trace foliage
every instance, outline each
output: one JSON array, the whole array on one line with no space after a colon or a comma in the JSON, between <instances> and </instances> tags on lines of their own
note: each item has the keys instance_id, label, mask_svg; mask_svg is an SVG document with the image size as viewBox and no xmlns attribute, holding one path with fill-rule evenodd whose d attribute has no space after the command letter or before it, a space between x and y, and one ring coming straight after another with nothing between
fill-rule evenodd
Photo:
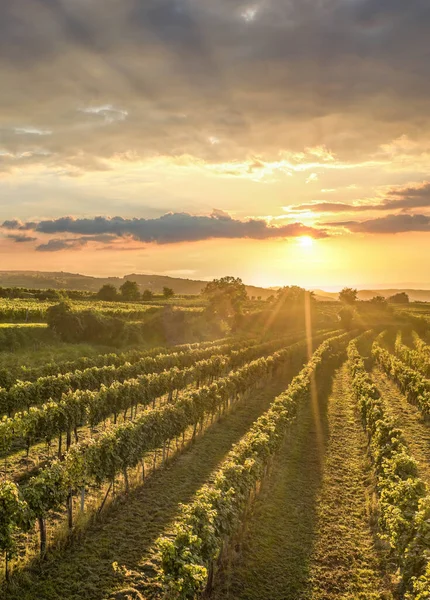
<instances>
[{"instance_id":1,"label":"foliage","mask_svg":"<svg viewBox=\"0 0 430 600\"><path fill-rule=\"evenodd\" d=\"M406 363L409 367L418 371L425 377L428 379L430 378L430 346L429 346L420 340L416 338L416 349L412 349L402 343L402 334L400 330L396 336L395 345L394 347L396 356Z\"/></svg>"},{"instance_id":2,"label":"foliage","mask_svg":"<svg viewBox=\"0 0 430 600\"><path fill-rule=\"evenodd\" d=\"M377 389L366 371L364 362L358 350L356 341L351 341L348 350L349 365L352 378L352 385L365 428L370 440L370 451L373 461L379 499L380 525L385 534L400 568L405 588L410 588L416 577L422 575L427 560L430 556L430 532L429 528L430 502L426 485L418 476L416 463L411 457L402 433L387 416L384 404ZM408 598L426 598L418 595Z\"/></svg>"},{"instance_id":3,"label":"foliage","mask_svg":"<svg viewBox=\"0 0 430 600\"><path fill-rule=\"evenodd\" d=\"M99 391L92 392L88 389L91 382L91 378L82 381L82 388L74 392L63 393L60 402L48 402L37 408L32 408L11 418L0 421L0 452L5 454L10 450L12 443L20 439L26 442L27 449L37 441L44 440L49 443L55 437L84 425L89 425L93 428L99 423L112 415L116 418L119 412L127 412L130 408L132 413L139 405L147 406L166 393L172 398L173 391L181 390L193 383L210 385L215 377L219 377L230 369L238 368L248 361L253 360L268 352L273 352L283 347L287 341L283 339L257 344L252 344L211 347L208 353L212 352L209 358L197 361L198 352L192 351L187 355L170 355L171 361L162 360L168 357L161 355L148 364L158 365L153 373L126 380L121 384L115 376L109 386L102 385ZM167 370L163 369L169 362L176 365ZM187 367L179 369L181 358ZM70 436L68 436L67 450L70 444ZM200 351L200 356L204 355L206 351ZM227 354L221 355L224 350Z\"/></svg>"},{"instance_id":4,"label":"foliage","mask_svg":"<svg viewBox=\"0 0 430 600\"><path fill-rule=\"evenodd\" d=\"M122 298L127 301L134 301L140 299L140 293L138 284L134 281L127 280L119 287L121 294Z\"/></svg>"},{"instance_id":5,"label":"foliage","mask_svg":"<svg viewBox=\"0 0 430 600\"><path fill-rule=\"evenodd\" d=\"M210 583L214 565L228 541L240 525L257 484L263 477L270 458L279 448L289 424L295 417L299 400L310 395L313 380L326 368L337 363L346 342L345 336L339 336L323 342L309 362L280 397L275 399L268 411L259 418L240 442L233 447L211 483L206 485L198 492L194 501L183 507L181 516L174 525L173 536L159 539L158 544L161 556L161 576L167 596L184 600L199 597Z\"/></svg>"},{"instance_id":6,"label":"foliage","mask_svg":"<svg viewBox=\"0 0 430 600\"><path fill-rule=\"evenodd\" d=\"M306 342L300 343L283 349L265 358L260 358L249 363L211 384L189 392L173 403L169 402L146 411L136 420L108 430L97 438L85 444L75 444L62 461L56 461L43 469L22 486L22 493L34 517L44 520L49 512L58 509L66 500L70 491L76 491L92 482L98 485L106 481L112 481L115 475L139 464L146 452L163 446L181 435L191 426L195 427L208 416L219 413L243 394L271 378L291 361L296 361L299 355L306 352Z\"/></svg>"},{"instance_id":7,"label":"foliage","mask_svg":"<svg viewBox=\"0 0 430 600\"><path fill-rule=\"evenodd\" d=\"M81 356L74 360L65 360L56 362L49 360L43 364L33 367L22 365L15 367L9 367L0 370L0 385L7 389L11 388L18 380L25 381L35 381L41 377L62 375L76 371L82 371L91 367L118 366L128 363L133 364L146 357L153 357L162 354L171 354L185 352L198 348L202 350L211 346L223 345L230 341L229 337L206 342L198 342L191 344L178 345L167 347L161 346L155 347L145 350L136 349L123 352L114 352L102 354L98 354L90 357L86 356ZM73 347L79 351L80 347Z\"/></svg>"},{"instance_id":8,"label":"foliage","mask_svg":"<svg viewBox=\"0 0 430 600\"><path fill-rule=\"evenodd\" d=\"M164 298L168 299L173 298L175 294L173 289L169 287L163 287L163 291L162 291Z\"/></svg>"},{"instance_id":9,"label":"foliage","mask_svg":"<svg viewBox=\"0 0 430 600\"><path fill-rule=\"evenodd\" d=\"M108 301L114 301L118 299L119 297L117 289L114 285L110 284L104 284L100 289L97 294L97 298L101 300Z\"/></svg>"},{"instance_id":10,"label":"foliage","mask_svg":"<svg viewBox=\"0 0 430 600\"><path fill-rule=\"evenodd\" d=\"M149 289L145 289L142 294L142 300L145 301L149 301L153 300L154 296L154 293Z\"/></svg>"},{"instance_id":11,"label":"foliage","mask_svg":"<svg viewBox=\"0 0 430 600\"><path fill-rule=\"evenodd\" d=\"M378 295L379 296L375 296L368 302L374 306L381 309L382 310L386 310L388 307L388 303L385 297Z\"/></svg>"},{"instance_id":12,"label":"foliage","mask_svg":"<svg viewBox=\"0 0 430 600\"><path fill-rule=\"evenodd\" d=\"M209 305L208 310L213 316L217 316L223 319L230 319L241 312L243 304L247 298L246 288L241 279L229 276L219 279L215 279L211 282L207 284L203 291L203 295L207 298Z\"/></svg>"},{"instance_id":13,"label":"foliage","mask_svg":"<svg viewBox=\"0 0 430 600\"><path fill-rule=\"evenodd\" d=\"M52 306L47 310L47 319L48 327L58 335L62 339L69 342L76 342L82 337L84 329L81 321L77 315L73 313L71 305L66 302L61 302L60 304Z\"/></svg>"},{"instance_id":14,"label":"foliage","mask_svg":"<svg viewBox=\"0 0 430 600\"><path fill-rule=\"evenodd\" d=\"M373 346L372 355L374 359L391 379L395 381L401 390L407 397L410 402L417 405L419 409L425 418L430 418L430 380L427 379L414 368L410 367L386 350L376 341Z\"/></svg>"},{"instance_id":15,"label":"foliage","mask_svg":"<svg viewBox=\"0 0 430 600\"><path fill-rule=\"evenodd\" d=\"M236 346L228 343L217 346L209 345L190 347L177 347L174 352L163 353L153 356L149 353L144 353L135 352L124 355L128 360L98 367L96 366L63 374L41 377L34 381L19 381L8 390L0 390L0 413L6 413L10 415L18 411L43 404L47 400L60 400L64 394L77 389L96 390L103 385L110 385L138 377L145 374L161 372L176 367L186 367L216 354L228 353L241 345Z\"/></svg>"},{"instance_id":16,"label":"foliage","mask_svg":"<svg viewBox=\"0 0 430 600\"><path fill-rule=\"evenodd\" d=\"M277 308L286 307L293 307L298 305L303 306L308 302L315 302L315 296L314 292L310 292L305 289L298 286L292 285L294 286L286 286L281 288L277 290L275 300Z\"/></svg>"},{"instance_id":17,"label":"foliage","mask_svg":"<svg viewBox=\"0 0 430 600\"><path fill-rule=\"evenodd\" d=\"M357 289L345 287L340 291L339 296L339 301L344 304L351 305L352 305L357 301L357 297L358 293Z\"/></svg>"},{"instance_id":18,"label":"foliage","mask_svg":"<svg viewBox=\"0 0 430 600\"><path fill-rule=\"evenodd\" d=\"M397 304L408 304L410 300L408 294L405 292L399 292L388 298L388 302L390 303Z\"/></svg>"},{"instance_id":19,"label":"foliage","mask_svg":"<svg viewBox=\"0 0 430 600\"><path fill-rule=\"evenodd\" d=\"M14 556L17 550L16 539L16 535L17 531L28 531L32 524L33 519L28 505L21 497L18 486L12 482L8 481L0 481L0 552L6 553L6 565L9 559ZM6 578L8 578L8 573L6 569Z\"/></svg>"}]
</instances>

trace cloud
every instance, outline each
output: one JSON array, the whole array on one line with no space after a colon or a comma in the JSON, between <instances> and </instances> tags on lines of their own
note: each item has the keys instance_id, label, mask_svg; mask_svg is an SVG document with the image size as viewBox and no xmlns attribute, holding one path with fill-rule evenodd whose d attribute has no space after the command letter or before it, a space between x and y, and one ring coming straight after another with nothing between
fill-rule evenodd
<instances>
[{"instance_id":1,"label":"cloud","mask_svg":"<svg viewBox=\"0 0 430 600\"><path fill-rule=\"evenodd\" d=\"M243 221L232 218L228 213L215 209L211 215L193 215L186 213L169 213L154 219L113 217L77 218L70 217L23 223L17 220L6 221L1 225L5 230L32 231L42 234L53 235L63 234L66 238L53 238L48 243L38 246L38 251L53 251L81 247L90 241L108 243L117 239L126 238L141 242L163 244L199 241L213 239L254 239L258 240L295 237L304 235L321 238L329 236L325 230L306 226L298 222L275 227L260 219L251 219ZM70 234L82 236L77 238L67 239Z\"/></svg>"},{"instance_id":2,"label":"cloud","mask_svg":"<svg viewBox=\"0 0 430 600\"><path fill-rule=\"evenodd\" d=\"M318 174L314 173L311 173L306 180L306 184L312 183L313 182L317 182L318 180Z\"/></svg>"},{"instance_id":3,"label":"cloud","mask_svg":"<svg viewBox=\"0 0 430 600\"><path fill-rule=\"evenodd\" d=\"M410 215L408 214L399 214L397 215L388 215L384 217L361 222L353 221L349 221L326 223L324 225L330 227L343 227L354 233L387 234L392 234L410 232L430 232L430 216L419 214Z\"/></svg>"},{"instance_id":4,"label":"cloud","mask_svg":"<svg viewBox=\"0 0 430 600\"><path fill-rule=\"evenodd\" d=\"M388 197L379 202L354 204L338 202L315 202L291 206L287 209L292 212L302 212L329 213L377 211L384 211L401 210L405 212L415 208L425 208L430 207L430 182L426 181L421 183L404 187L391 188L388 193Z\"/></svg>"},{"instance_id":5,"label":"cloud","mask_svg":"<svg viewBox=\"0 0 430 600\"><path fill-rule=\"evenodd\" d=\"M0 97L1 128L12 133L6 137L5 150L17 157L30 150L40 137L48 154L33 155L34 162L67 166L78 156L84 157L78 169L93 170L103 161L119 153L134 152L139 159L161 155L191 155L211 163L240 160L256 154L272 160L284 146L297 152L305 147L326 148L347 161L368 155L406 134L411 141L427 140L430 133L428 98L430 94L430 63L426 54L430 25L430 6L427 0L369 0L313 2L274 0L256 4L182 0L64 2L60 0L4 0L0 4L0 68L4 93ZM207 143L215 133L221 144Z\"/></svg>"},{"instance_id":6,"label":"cloud","mask_svg":"<svg viewBox=\"0 0 430 600\"><path fill-rule=\"evenodd\" d=\"M87 242L84 240L64 240L55 238L50 240L46 244L41 244L36 247L36 251L43 252L55 252L63 250L72 249L79 249L86 245Z\"/></svg>"},{"instance_id":7,"label":"cloud","mask_svg":"<svg viewBox=\"0 0 430 600\"><path fill-rule=\"evenodd\" d=\"M37 239L38 238L29 236L22 234L8 234L6 237L16 242L17 243L25 243L30 242L37 241Z\"/></svg>"},{"instance_id":8,"label":"cloud","mask_svg":"<svg viewBox=\"0 0 430 600\"><path fill-rule=\"evenodd\" d=\"M47 243L38 245L35 251L44 252L52 252L70 249L80 249L84 247L90 242L94 242L98 244L102 244L105 246L113 242L117 239L117 236L110 234L100 234L96 235L91 235L74 238L67 238L63 239L59 238L52 238ZM110 246L111 250L115 248L114 246Z\"/></svg>"},{"instance_id":9,"label":"cloud","mask_svg":"<svg viewBox=\"0 0 430 600\"><path fill-rule=\"evenodd\" d=\"M316 202L314 203L308 203L286 207L289 211L296 212L304 212L327 213L359 212L367 210L374 210L376 205L356 205L339 202Z\"/></svg>"},{"instance_id":10,"label":"cloud","mask_svg":"<svg viewBox=\"0 0 430 600\"><path fill-rule=\"evenodd\" d=\"M395 209L397 208L407 210L413 208L430 207L430 182L426 181L412 186L403 187L391 190L390 195L393 197L384 201L383 204L384 209Z\"/></svg>"}]
</instances>

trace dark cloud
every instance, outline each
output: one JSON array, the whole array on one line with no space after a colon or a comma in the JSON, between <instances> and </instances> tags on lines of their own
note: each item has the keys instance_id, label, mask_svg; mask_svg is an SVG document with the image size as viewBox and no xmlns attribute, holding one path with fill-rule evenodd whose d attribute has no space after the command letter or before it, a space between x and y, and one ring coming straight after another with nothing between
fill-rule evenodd
<instances>
[{"instance_id":1,"label":"dark cloud","mask_svg":"<svg viewBox=\"0 0 430 600\"><path fill-rule=\"evenodd\" d=\"M393 198L385 200L382 204L385 209L400 209L407 210L413 208L417 208L430 207L430 182L423 182L422 184L414 187L405 187L393 190L389 193Z\"/></svg>"},{"instance_id":2,"label":"dark cloud","mask_svg":"<svg viewBox=\"0 0 430 600\"><path fill-rule=\"evenodd\" d=\"M428 101L430 93L430 62L426 53L430 31L430 5L428 0L289 0L270 0L256 4L256 17L247 21L242 15L249 5L232 0L110 0L75 0L2 0L0 7L0 70L2 85L0 107L3 149L20 162L26 162L22 152L39 151L26 160L48 165L73 165L80 171L104 168L99 160L132 150L141 156L190 154L211 161L231 160L251 154L271 155L283 148L296 149L324 143L344 157L361 156L405 133L415 139L427 139L430 132ZM53 133L45 136L16 134L16 128L32 127ZM217 136L223 143L210 145L208 137ZM98 113L87 110L109 106Z\"/></svg>"},{"instance_id":3,"label":"dark cloud","mask_svg":"<svg viewBox=\"0 0 430 600\"><path fill-rule=\"evenodd\" d=\"M430 182L424 182L413 187L410 186L393 189L389 192L389 197L378 203L349 204L340 202L318 202L302 204L289 207L291 211L299 212L302 211L309 211L319 213L343 213L372 211L401 210L405 212L415 208L425 208L430 207Z\"/></svg>"},{"instance_id":4,"label":"dark cloud","mask_svg":"<svg viewBox=\"0 0 430 600\"><path fill-rule=\"evenodd\" d=\"M7 220L2 223L1 227L8 230L24 231L33 230L37 227L37 222L29 222L23 223L16 219L12 220Z\"/></svg>"},{"instance_id":5,"label":"dark cloud","mask_svg":"<svg viewBox=\"0 0 430 600\"><path fill-rule=\"evenodd\" d=\"M6 237L16 242L17 243L25 243L30 242L37 241L37 239L38 238L29 236L22 234L8 234Z\"/></svg>"},{"instance_id":6,"label":"dark cloud","mask_svg":"<svg viewBox=\"0 0 430 600\"><path fill-rule=\"evenodd\" d=\"M46 244L41 244L36 247L36 251L43 252L55 252L63 250L72 249L79 249L86 245L87 242L84 240L73 240L75 239L64 240L55 238L50 240Z\"/></svg>"},{"instance_id":7,"label":"dark cloud","mask_svg":"<svg viewBox=\"0 0 430 600\"><path fill-rule=\"evenodd\" d=\"M199 216L186 213L169 213L154 219L113 217L101 217L76 219L72 217L67 217L28 223L22 223L16 220L3 222L2 227L9 230L26 231L31 230L41 234L58 235L78 234L83 237L71 239L54 239L38 247L38 251L59 250L72 247L80 247L90 241L107 243L119 238L129 238L141 242L163 244L198 241L218 238L237 239L247 238L264 240L265 239L294 237L308 235L317 238L327 237L327 231L306 226L300 223L293 223L277 226L269 225L265 220L253 219L243 221L234 219L223 211L216 210L209 216Z\"/></svg>"},{"instance_id":8,"label":"dark cloud","mask_svg":"<svg viewBox=\"0 0 430 600\"><path fill-rule=\"evenodd\" d=\"M430 216L418 214L413 215L405 214L399 214L397 215L388 215L384 217L361 222L353 221L349 221L326 223L323 225L333 227L343 227L354 233L387 234L391 234L409 232L430 232Z\"/></svg>"}]
</instances>

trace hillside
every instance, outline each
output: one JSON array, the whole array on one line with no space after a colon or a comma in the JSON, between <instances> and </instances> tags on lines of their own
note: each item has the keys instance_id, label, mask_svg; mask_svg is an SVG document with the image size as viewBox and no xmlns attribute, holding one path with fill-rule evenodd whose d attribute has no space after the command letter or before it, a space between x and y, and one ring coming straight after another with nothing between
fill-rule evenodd
<instances>
[{"instance_id":1,"label":"hillside","mask_svg":"<svg viewBox=\"0 0 430 600\"><path fill-rule=\"evenodd\" d=\"M109 283L118 287L126 280L132 280L137 281L142 291L148 289L159 294L165 286L171 288L179 295L198 295L208 282L200 280L185 279L159 275L138 274L134 273L119 277L96 277L65 272L19 271L0 271L0 287L23 287L37 289L43 289L50 288L54 289L79 290L94 292L98 291L102 285ZM430 302L430 290L393 288L388 289L358 290L358 296L359 300L368 300L377 295L388 297L399 292L406 292L412 301L425 302ZM250 297L260 297L264 300L276 293L276 287L264 288L253 286L246 286L247 292ZM320 301L337 301L339 292L332 292L316 289L314 291L316 299Z\"/></svg>"},{"instance_id":2,"label":"hillside","mask_svg":"<svg viewBox=\"0 0 430 600\"><path fill-rule=\"evenodd\" d=\"M365 301L369 300L375 296L382 296L386 298L400 292L406 292L412 302L430 302L430 290L411 289L399 288L393 288L391 289L358 290L358 299ZM314 291L319 300L332 301L338 300L338 292L328 292L320 289Z\"/></svg>"},{"instance_id":3,"label":"hillside","mask_svg":"<svg viewBox=\"0 0 430 600\"><path fill-rule=\"evenodd\" d=\"M163 287L171 287L178 295L198 295L208 282L201 280L195 280L169 277L160 275L130 274L123 277L95 277L64 272L18 271L0 271L0 287L22 287L38 289L70 289L94 292L98 291L102 285L109 283L118 287L126 280L138 281L141 290L148 289L156 293L162 292ZM274 294L273 290L252 286L246 286L248 295L265 299Z\"/></svg>"}]
</instances>

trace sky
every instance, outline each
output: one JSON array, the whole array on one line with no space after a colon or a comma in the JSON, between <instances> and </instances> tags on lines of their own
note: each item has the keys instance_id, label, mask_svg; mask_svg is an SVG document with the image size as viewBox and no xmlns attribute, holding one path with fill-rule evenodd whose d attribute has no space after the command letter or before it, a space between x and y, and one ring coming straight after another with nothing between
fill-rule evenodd
<instances>
[{"instance_id":1,"label":"sky","mask_svg":"<svg viewBox=\"0 0 430 600\"><path fill-rule=\"evenodd\" d=\"M0 270L66 271L100 276L151 273L199 279L234 275L251 284L269 286L294 284L328 289L344 285L430 287L430 58L430 2L424 0L263 0L249 3L229 0L4 0L0 1Z\"/></svg>"}]
</instances>

